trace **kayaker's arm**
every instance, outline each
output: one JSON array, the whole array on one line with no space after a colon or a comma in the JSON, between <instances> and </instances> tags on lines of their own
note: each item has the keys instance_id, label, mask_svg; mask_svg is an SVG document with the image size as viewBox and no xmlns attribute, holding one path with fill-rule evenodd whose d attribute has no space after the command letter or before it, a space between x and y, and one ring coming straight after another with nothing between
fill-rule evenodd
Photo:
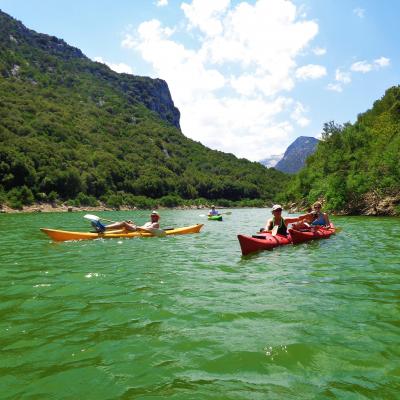
<instances>
[{"instance_id":1,"label":"kayaker's arm","mask_svg":"<svg viewBox=\"0 0 400 400\"><path fill-rule=\"evenodd\" d=\"M330 227L330 221L327 213L325 213L323 214L325 219L326 225L328 227Z\"/></svg>"},{"instance_id":2,"label":"kayaker's arm","mask_svg":"<svg viewBox=\"0 0 400 400\"><path fill-rule=\"evenodd\" d=\"M303 216L298 216L300 217L289 218L285 218L284 220L286 225L289 225L287 224L298 222L302 220L303 219L305 219L301 217Z\"/></svg>"}]
</instances>

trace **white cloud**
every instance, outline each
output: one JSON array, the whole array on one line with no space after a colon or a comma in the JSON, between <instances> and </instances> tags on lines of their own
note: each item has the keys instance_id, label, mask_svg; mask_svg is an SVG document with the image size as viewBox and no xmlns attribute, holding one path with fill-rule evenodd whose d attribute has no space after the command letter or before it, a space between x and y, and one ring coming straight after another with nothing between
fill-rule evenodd
<instances>
[{"instance_id":1,"label":"white cloud","mask_svg":"<svg viewBox=\"0 0 400 400\"><path fill-rule=\"evenodd\" d=\"M390 59L383 56L377 59L376 59L371 62L365 60L361 61L357 61L350 66L350 71L363 74L386 67L390 65ZM351 81L351 72L342 70L338 68L335 72L335 83L331 83L327 85L327 89L332 91L341 92L343 91L343 85L349 84Z\"/></svg>"},{"instance_id":2,"label":"white cloud","mask_svg":"<svg viewBox=\"0 0 400 400\"><path fill-rule=\"evenodd\" d=\"M338 83L331 83L327 85L327 89L331 91L342 92L343 90L342 85Z\"/></svg>"},{"instance_id":3,"label":"white cloud","mask_svg":"<svg viewBox=\"0 0 400 400\"><path fill-rule=\"evenodd\" d=\"M156 4L158 6L156 7L161 7L169 5L168 4L168 0L158 0Z\"/></svg>"},{"instance_id":4,"label":"white cloud","mask_svg":"<svg viewBox=\"0 0 400 400\"><path fill-rule=\"evenodd\" d=\"M318 56L326 55L327 51L325 48L317 47L313 49L313 53Z\"/></svg>"},{"instance_id":5,"label":"white cloud","mask_svg":"<svg viewBox=\"0 0 400 400\"><path fill-rule=\"evenodd\" d=\"M121 46L124 48L131 49L135 47L135 38L130 34L126 34L122 42L121 41Z\"/></svg>"},{"instance_id":6,"label":"white cloud","mask_svg":"<svg viewBox=\"0 0 400 400\"><path fill-rule=\"evenodd\" d=\"M310 121L309 119L304 116L304 114L306 110L302 103L298 102L297 101L294 107L294 111L291 114L291 118L296 121L297 125L301 127L305 127L309 125Z\"/></svg>"},{"instance_id":7,"label":"white cloud","mask_svg":"<svg viewBox=\"0 0 400 400\"><path fill-rule=\"evenodd\" d=\"M369 72L373 69L373 65L365 61L358 61L360 62L353 63L350 68L352 71L357 72L365 73Z\"/></svg>"},{"instance_id":8,"label":"white cloud","mask_svg":"<svg viewBox=\"0 0 400 400\"><path fill-rule=\"evenodd\" d=\"M132 68L128 65L124 63L120 63L116 64L117 63L112 63L104 61L102 57L94 57L94 61L107 65L108 67L116 72L120 73L124 73L133 74L133 72Z\"/></svg>"},{"instance_id":9,"label":"white cloud","mask_svg":"<svg viewBox=\"0 0 400 400\"><path fill-rule=\"evenodd\" d=\"M193 0L191 4L186 3L182 3L181 7L185 14L189 22L188 29L199 28L204 33L209 36L214 36L220 34L223 28L221 18L228 8L230 4L230 0Z\"/></svg>"},{"instance_id":10,"label":"white cloud","mask_svg":"<svg viewBox=\"0 0 400 400\"><path fill-rule=\"evenodd\" d=\"M343 91L343 85L348 85L351 81L351 73L349 72L344 71L339 68L335 70L335 82L333 83L329 83L326 87L326 89L332 91L339 92L339 93Z\"/></svg>"},{"instance_id":11,"label":"white cloud","mask_svg":"<svg viewBox=\"0 0 400 400\"><path fill-rule=\"evenodd\" d=\"M390 59L385 57L380 57L379 59L375 59L374 61L374 65L378 67L385 67L390 65Z\"/></svg>"},{"instance_id":12,"label":"white cloud","mask_svg":"<svg viewBox=\"0 0 400 400\"><path fill-rule=\"evenodd\" d=\"M322 77L326 75L327 73L326 69L324 66L312 64L308 64L297 69L295 74L298 79L302 80L313 79L317 79Z\"/></svg>"},{"instance_id":13,"label":"white cloud","mask_svg":"<svg viewBox=\"0 0 400 400\"><path fill-rule=\"evenodd\" d=\"M275 167L278 162L283 158L284 154L285 153L280 153L282 154L272 155L265 159L259 161L268 168Z\"/></svg>"},{"instance_id":14,"label":"white cloud","mask_svg":"<svg viewBox=\"0 0 400 400\"><path fill-rule=\"evenodd\" d=\"M335 80L338 82L345 84L349 84L351 81L351 74L348 72L343 71L339 69L336 69L335 74Z\"/></svg>"},{"instance_id":15,"label":"white cloud","mask_svg":"<svg viewBox=\"0 0 400 400\"><path fill-rule=\"evenodd\" d=\"M386 67L390 65L390 59L389 59L385 57L380 57L379 59L375 59L372 63L365 61L366 60L356 62L351 65L350 69L355 72L367 73L373 70L378 70L382 68Z\"/></svg>"},{"instance_id":16,"label":"white cloud","mask_svg":"<svg viewBox=\"0 0 400 400\"><path fill-rule=\"evenodd\" d=\"M153 67L153 76L165 79L168 83L174 102L181 112L181 126L184 134L210 147L233 153L238 156L256 160L264 158L270 154L279 154L292 142L295 134L290 117L300 126L306 126L310 121L299 110L296 101L286 96L296 85L296 58L302 55L318 32L318 23L299 17L297 7L289 0L257 0L252 4L242 1L234 7L229 0L192 0L181 5L185 18L184 29L164 27L159 20L144 21L136 31L127 34L120 45L138 52ZM297 71L301 79L313 79L327 74L323 66L301 66ZM189 35L191 49L183 44L182 37L185 33Z\"/></svg>"},{"instance_id":17,"label":"white cloud","mask_svg":"<svg viewBox=\"0 0 400 400\"><path fill-rule=\"evenodd\" d=\"M186 104L183 109L181 123L183 132L191 132L190 137L203 143L212 148L221 150L256 161L266 157L271 152L275 154L286 148L291 141L290 136L293 132L293 127L291 123L285 121L281 122L274 119L283 110L288 100L283 98L279 98L272 102L266 102L261 97L250 100L246 98L230 98L226 97L220 98L210 95L198 100L194 103Z\"/></svg>"},{"instance_id":18,"label":"white cloud","mask_svg":"<svg viewBox=\"0 0 400 400\"><path fill-rule=\"evenodd\" d=\"M358 17L361 18L361 19L365 17L365 9L359 8L360 7L353 9L353 13Z\"/></svg>"}]
</instances>

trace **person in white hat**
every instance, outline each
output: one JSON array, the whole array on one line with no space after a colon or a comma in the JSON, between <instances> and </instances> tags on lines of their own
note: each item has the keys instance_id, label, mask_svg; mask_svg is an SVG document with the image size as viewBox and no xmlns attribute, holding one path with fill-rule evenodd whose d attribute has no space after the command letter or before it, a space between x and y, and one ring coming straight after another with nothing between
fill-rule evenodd
<instances>
[{"instance_id":1,"label":"person in white hat","mask_svg":"<svg viewBox=\"0 0 400 400\"><path fill-rule=\"evenodd\" d=\"M288 224L297 222L301 221L307 217L304 214L298 217L290 218L282 218L282 211L283 209L281 205L275 204L272 208L273 217L267 221L267 223L263 231L271 231L274 236L278 234L286 236L288 232L287 233L287 228Z\"/></svg>"},{"instance_id":2,"label":"person in white hat","mask_svg":"<svg viewBox=\"0 0 400 400\"><path fill-rule=\"evenodd\" d=\"M218 210L215 209L215 205L212 205L210 210L209 211L208 216L214 216L219 215L219 214Z\"/></svg>"},{"instance_id":3,"label":"person in white hat","mask_svg":"<svg viewBox=\"0 0 400 400\"><path fill-rule=\"evenodd\" d=\"M95 227L97 231L103 232L106 230L113 230L124 229L131 232L136 231L142 229L147 230L156 229L160 229L159 221L160 217L156 210L151 212L150 217L150 221L141 226L137 226L133 221L129 220L117 222L103 226L101 231Z\"/></svg>"},{"instance_id":4,"label":"person in white hat","mask_svg":"<svg viewBox=\"0 0 400 400\"><path fill-rule=\"evenodd\" d=\"M150 221L144 224L141 228L150 229L159 229L160 227L159 222L160 216L157 211L153 210L150 215Z\"/></svg>"}]
</instances>

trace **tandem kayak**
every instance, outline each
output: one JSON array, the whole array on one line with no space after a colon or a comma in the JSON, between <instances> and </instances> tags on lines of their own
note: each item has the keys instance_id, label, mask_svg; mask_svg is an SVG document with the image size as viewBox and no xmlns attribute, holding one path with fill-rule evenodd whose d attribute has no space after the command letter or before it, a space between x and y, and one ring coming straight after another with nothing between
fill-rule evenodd
<instances>
[{"instance_id":1,"label":"tandem kayak","mask_svg":"<svg viewBox=\"0 0 400 400\"><path fill-rule=\"evenodd\" d=\"M87 232L78 232L40 228L40 230L49 236L52 240L57 241L84 240L90 240L104 238L102 239L111 238L123 238L146 237L153 237L156 236L148 232L141 232L137 231L133 232L129 232L125 230L121 230L107 231L103 233ZM198 233L204 225L202 224L196 224L196 225L184 227L165 230L165 235L181 235L185 234Z\"/></svg>"},{"instance_id":2,"label":"tandem kayak","mask_svg":"<svg viewBox=\"0 0 400 400\"><path fill-rule=\"evenodd\" d=\"M237 236L241 247L242 255L245 255L262 250L271 250L276 247L284 245L291 244L290 236L278 235L274 236L269 232L265 233L261 233L251 236L242 235L240 234Z\"/></svg>"},{"instance_id":3,"label":"tandem kayak","mask_svg":"<svg viewBox=\"0 0 400 400\"><path fill-rule=\"evenodd\" d=\"M309 230L297 230L289 228L288 230L293 244L303 243L311 240L328 238L336 232L336 228L331 224L330 228L324 227L314 227Z\"/></svg>"},{"instance_id":4,"label":"tandem kayak","mask_svg":"<svg viewBox=\"0 0 400 400\"><path fill-rule=\"evenodd\" d=\"M287 236L279 235L273 236L271 232L259 233L255 235L249 236L238 234L238 238L243 256L244 255L263 250L271 250L276 247L284 245L301 243L312 240L318 239L329 238L336 230L332 223L329 228L321 227L316 227L309 230L300 230L290 229L288 230L289 234Z\"/></svg>"},{"instance_id":5,"label":"tandem kayak","mask_svg":"<svg viewBox=\"0 0 400 400\"><path fill-rule=\"evenodd\" d=\"M222 215L208 215L208 220L220 221L224 220L223 219Z\"/></svg>"}]
</instances>

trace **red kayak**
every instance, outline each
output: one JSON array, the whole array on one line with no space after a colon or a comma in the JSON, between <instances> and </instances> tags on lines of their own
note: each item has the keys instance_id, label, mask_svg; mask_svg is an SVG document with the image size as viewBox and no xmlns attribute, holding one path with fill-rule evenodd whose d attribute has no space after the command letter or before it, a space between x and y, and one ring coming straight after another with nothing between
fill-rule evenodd
<instances>
[{"instance_id":1,"label":"red kayak","mask_svg":"<svg viewBox=\"0 0 400 400\"><path fill-rule=\"evenodd\" d=\"M273 236L270 232L260 233L252 236L238 235L238 239L241 247L242 254L245 255L262 250L271 250L276 247L284 245L301 243L316 239L328 238L336 232L332 223L330 228L320 227L313 227L308 230L300 230L290 229L288 230L289 234L287 236L279 235Z\"/></svg>"},{"instance_id":2,"label":"red kayak","mask_svg":"<svg viewBox=\"0 0 400 400\"><path fill-rule=\"evenodd\" d=\"M278 235L274 236L270 233L260 233L252 236L238 235L238 239L240 244L243 256L257 251L264 250L271 250L275 247L292 243L290 236Z\"/></svg>"},{"instance_id":3,"label":"red kayak","mask_svg":"<svg viewBox=\"0 0 400 400\"><path fill-rule=\"evenodd\" d=\"M329 228L323 227L321 226L313 227L309 230L297 230L289 228L288 230L293 244L303 243L304 242L317 239L329 238L336 230L332 223Z\"/></svg>"}]
</instances>

